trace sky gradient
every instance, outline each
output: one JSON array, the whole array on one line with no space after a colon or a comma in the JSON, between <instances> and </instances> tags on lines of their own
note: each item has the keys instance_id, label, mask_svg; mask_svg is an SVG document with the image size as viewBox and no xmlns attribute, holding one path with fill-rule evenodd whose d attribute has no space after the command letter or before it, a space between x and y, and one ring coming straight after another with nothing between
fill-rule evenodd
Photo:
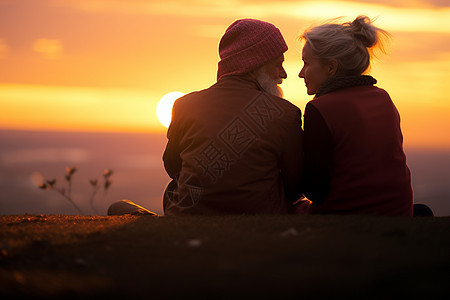
<instances>
[{"instance_id":1,"label":"sky gradient","mask_svg":"<svg viewBox=\"0 0 450 300\"><path fill-rule=\"evenodd\" d=\"M224 31L234 20L241 18L257 18L274 23L282 32L290 48L285 55L285 66L288 76L282 86L287 99L302 109L312 97L307 95L303 80L297 77L301 67L301 47L296 38L307 26L320 24L328 19L343 16L342 22L352 20L361 13L376 19L375 25L389 31L393 38L387 55L374 62L370 73L378 80L378 86L387 90L400 111L405 142L405 146L450 149L450 85L446 82L450 76L450 3L444 0L426 1L415 0L409 1L281 1L247 0L213 1L164 0L160 1L128 0L0 0L0 129L95 131L154 131L165 132L166 128L160 124L155 115L156 106L160 98L170 92L177 91L185 93L205 88L213 84L216 79L218 56L217 46Z\"/></svg>"}]
</instances>

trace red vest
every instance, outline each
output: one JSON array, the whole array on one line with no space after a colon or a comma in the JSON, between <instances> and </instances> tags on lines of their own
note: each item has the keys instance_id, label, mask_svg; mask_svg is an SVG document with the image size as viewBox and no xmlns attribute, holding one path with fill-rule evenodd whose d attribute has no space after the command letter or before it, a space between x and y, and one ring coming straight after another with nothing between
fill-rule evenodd
<instances>
[{"instance_id":1,"label":"red vest","mask_svg":"<svg viewBox=\"0 0 450 300\"><path fill-rule=\"evenodd\" d=\"M333 162L329 195L322 205L312 205L313 212L342 213L356 213L382 215L412 215L413 196L410 171L407 165L402 143L403 139L401 130L399 113L386 91L373 86L358 86L338 90L321 96L310 102L322 115L331 133L333 141Z\"/></svg>"}]
</instances>

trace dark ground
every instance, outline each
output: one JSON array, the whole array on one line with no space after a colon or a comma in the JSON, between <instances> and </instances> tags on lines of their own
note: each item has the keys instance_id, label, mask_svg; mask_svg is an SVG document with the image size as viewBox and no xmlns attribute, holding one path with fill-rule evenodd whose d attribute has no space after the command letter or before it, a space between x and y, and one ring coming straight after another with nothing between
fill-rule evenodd
<instances>
[{"instance_id":1,"label":"dark ground","mask_svg":"<svg viewBox=\"0 0 450 300\"><path fill-rule=\"evenodd\" d=\"M349 216L233 216L223 217L90 217L59 215L0 216L0 299L28 298L33 299L65 298L74 299L105 298L109 297L132 299L302 299L348 298L355 299L450 299L450 217L424 217L420 218Z\"/></svg>"},{"instance_id":2,"label":"dark ground","mask_svg":"<svg viewBox=\"0 0 450 300\"><path fill-rule=\"evenodd\" d=\"M39 189L38 185L49 179L57 179L56 186L68 189L64 178L66 167L79 166L73 178L72 198L85 214L105 214L112 202L122 199L128 199L158 214L162 214L162 196L165 187L170 180L163 166L162 157L167 141L165 133L153 133L49 132L0 130L0 215L33 214L76 214L77 210L57 192ZM407 161L412 173L412 182L414 193L414 202L427 204L433 211L435 216L443 217L450 216L450 149L406 148ZM89 202L92 192L92 186L88 183L92 179L101 179L104 169L113 169L112 179L113 183L105 195L102 190L97 193L94 204L98 212L91 209Z\"/></svg>"}]
</instances>

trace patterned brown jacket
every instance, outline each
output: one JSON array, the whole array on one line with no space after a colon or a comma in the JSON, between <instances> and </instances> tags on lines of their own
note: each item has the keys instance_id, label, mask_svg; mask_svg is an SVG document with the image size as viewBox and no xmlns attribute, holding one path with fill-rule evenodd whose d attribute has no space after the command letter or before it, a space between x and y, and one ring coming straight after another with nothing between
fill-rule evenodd
<instances>
[{"instance_id":1,"label":"patterned brown jacket","mask_svg":"<svg viewBox=\"0 0 450 300\"><path fill-rule=\"evenodd\" d=\"M169 176L173 179L164 195L163 206L166 215L203 214L207 215L228 214L271 214L288 213L292 211L292 203L301 196L302 143L301 110L286 100L264 92L256 80L248 75L225 76L211 87L201 91L191 93L177 100L173 106L172 121L167 133L168 141L163 157L164 165Z\"/></svg>"}]
</instances>

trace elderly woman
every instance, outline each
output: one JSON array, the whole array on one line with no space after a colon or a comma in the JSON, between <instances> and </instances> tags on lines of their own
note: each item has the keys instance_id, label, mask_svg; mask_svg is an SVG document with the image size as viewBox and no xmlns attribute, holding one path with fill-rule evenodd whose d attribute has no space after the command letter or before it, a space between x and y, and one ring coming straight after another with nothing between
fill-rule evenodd
<instances>
[{"instance_id":1,"label":"elderly woman","mask_svg":"<svg viewBox=\"0 0 450 300\"><path fill-rule=\"evenodd\" d=\"M299 75L305 82L308 95L315 95L314 99L306 105L304 119L304 144L305 148L304 177L305 196L311 201L309 208L311 213L357 214L364 214L398 216L411 216L413 212L413 197L410 172L403 149L399 114L388 93L374 85L377 81L372 77L364 74L369 68L372 51L377 48L382 49L381 38L389 36L387 32L374 26L367 16L359 16L352 22L340 24L329 23L306 30L300 37L304 44L302 55L304 65Z\"/></svg>"}]
</instances>

